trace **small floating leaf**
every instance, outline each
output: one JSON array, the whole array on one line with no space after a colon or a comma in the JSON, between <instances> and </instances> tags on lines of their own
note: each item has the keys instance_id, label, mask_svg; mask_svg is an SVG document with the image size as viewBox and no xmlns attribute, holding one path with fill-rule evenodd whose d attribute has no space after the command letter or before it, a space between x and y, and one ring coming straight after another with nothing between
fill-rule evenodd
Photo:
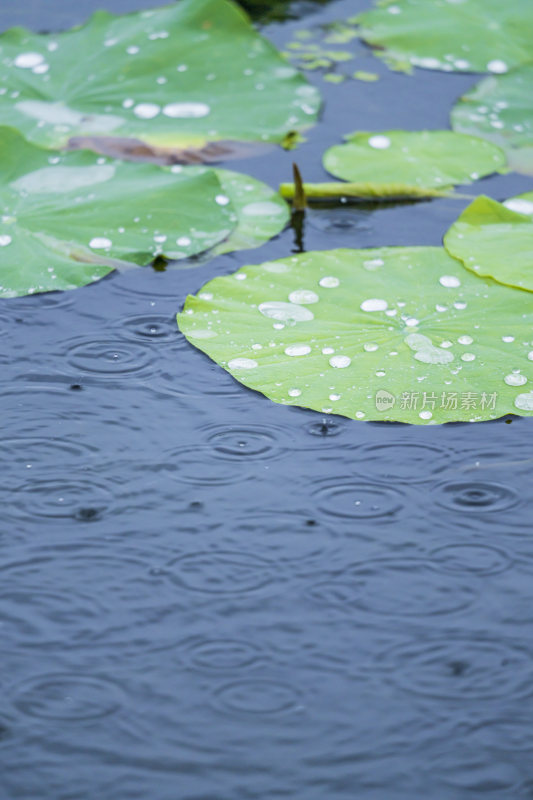
<instances>
[{"instance_id":1,"label":"small floating leaf","mask_svg":"<svg viewBox=\"0 0 533 800\"><path fill-rule=\"evenodd\" d=\"M533 349L531 338L533 307L524 302L524 293L472 275L440 247L415 247L313 252L246 268L208 282L196 296L189 296L177 322L188 340L231 373L238 381L277 402L366 420L396 420L418 424L492 419L508 413L533 414Z\"/></svg>"},{"instance_id":2,"label":"small floating leaf","mask_svg":"<svg viewBox=\"0 0 533 800\"><path fill-rule=\"evenodd\" d=\"M148 264L159 255L174 259L183 259L217 247L213 253L256 246L280 231L288 220L287 204L267 186L245 175L202 167L177 167L166 169L151 165L112 161L89 152L51 153L29 143L13 128L0 128L0 194L2 213L0 220L0 298L48 291L72 289L98 280L115 268Z\"/></svg>"},{"instance_id":3,"label":"small floating leaf","mask_svg":"<svg viewBox=\"0 0 533 800\"><path fill-rule=\"evenodd\" d=\"M357 30L351 25L341 22L335 22L328 26L327 27L327 33L324 39L325 43L330 44L346 44L358 37Z\"/></svg>"},{"instance_id":4,"label":"small floating leaf","mask_svg":"<svg viewBox=\"0 0 533 800\"><path fill-rule=\"evenodd\" d=\"M346 76L342 74L332 73L328 73L322 78L327 82L338 84L342 83L346 80Z\"/></svg>"},{"instance_id":5,"label":"small floating leaf","mask_svg":"<svg viewBox=\"0 0 533 800\"><path fill-rule=\"evenodd\" d=\"M345 136L346 144L333 146L324 154L323 163L329 173L344 180L361 183L370 183L377 186L396 183L410 186L442 188L469 182L503 168L506 162L504 152L498 147L478 138L448 131L427 131L415 132L398 130L375 133L357 132Z\"/></svg>"},{"instance_id":6,"label":"small floating leaf","mask_svg":"<svg viewBox=\"0 0 533 800\"><path fill-rule=\"evenodd\" d=\"M451 256L460 260L466 267L477 275L492 278L500 283L533 292L533 203L529 200L533 195L526 195L509 201L505 206L487 197L481 196L468 206L444 237L444 244ZM511 209L527 209L529 203L529 216Z\"/></svg>"},{"instance_id":7,"label":"small floating leaf","mask_svg":"<svg viewBox=\"0 0 533 800\"><path fill-rule=\"evenodd\" d=\"M320 103L319 92L285 62L276 48L256 32L241 9L228 0L184 0L166 7L122 16L97 11L84 26L56 35L37 35L19 27L0 35L0 82L4 89L0 95L1 120L21 130L30 141L56 149L68 145L89 146L115 156L118 141L125 155L129 155L128 140L150 146L156 155L179 152L185 148L202 149L209 141L256 141L280 143L288 131L306 129L315 122Z\"/></svg>"},{"instance_id":8,"label":"small floating leaf","mask_svg":"<svg viewBox=\"0 0 533 800\"><path fill-rule=\"evenodd\" d=\"M356 80L367 82L374 82L378 81L380 77L378 73L370 72L362 70L358 70L353 73L352 77Z\"/></svg>"},{"instance_id":9,"label":"small floating leaf","mask_svg":"<svg viewBox=\"0 0 533 800\"><path fill-rule=\"evenodd\" d=\"M426 69L463 72L484 72L503 73L515 66L533 59L533 4L528 0L421 0L382 0L377 8L364 12L357 18L362 38L372 45L383 50L375 50L376 55L383 56L385 61L397 61L408 60L412 65Z\"/></svg>"},{"instance_id":10,"label":"small floating leaf","mask_svg":"<svg viewBox=\"0 0 533 800\"><path fill-rule=\"evenodd\" d=\"M461 97L452 110L451 119L453 129L460 132L472 134L494 142L506 150L510 166L517 171L533 176L533 64L528 64L503 75L486 78L477 84L472 90Z\"/></svg>"}]
</instances>

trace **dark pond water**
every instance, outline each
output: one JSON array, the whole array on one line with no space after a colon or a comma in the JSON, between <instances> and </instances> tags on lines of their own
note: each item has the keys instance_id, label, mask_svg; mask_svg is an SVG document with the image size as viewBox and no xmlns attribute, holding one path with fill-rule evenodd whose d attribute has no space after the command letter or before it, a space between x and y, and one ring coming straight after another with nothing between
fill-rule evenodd
<instances>
[{"instance_id":1,"label":"dark pond water","mask_svg":"<svg viewBox=\"0 0 533 800\"><path fill-rule=\"evenodd\" d=\"M173 321L186 296L213 276L287 254L295 245L291 229L259 250L220 258L201 268L157 273L147 268L115 276L76 292L0 302L1 513L0 530L0 749L2 798L32 800L353 800L465 800L533 798L533 534L531 526L533 420L516 418L486 424L427 427L358 423L276 405L242 387L182 339ZM451 102L476 78L418 71L414 78L391 73L357 44L358 59L349 68L380 71L381 82L328 85L323 119L296 154L308 180L321 179L320 152L352 129L445 127ZM444 200L420 204L313 211L305 224L306 249L437 243L465 202ZM61 0L4 1L0 9L0 27L24 23L36 29L55 29L82 21L101 2ZM343 0L329 4L300 4L303 20L271 24L266 30L280 45L300 27L352 14L367 4ZM274 184L288 178L293 155L280 151L267 158L232 164ZM488 179L472 188L500 199L531 188L530 181L514 175ZM146 0L107 0L109 9L123 11L149 4Z\"/></svg>"}]
</instances>

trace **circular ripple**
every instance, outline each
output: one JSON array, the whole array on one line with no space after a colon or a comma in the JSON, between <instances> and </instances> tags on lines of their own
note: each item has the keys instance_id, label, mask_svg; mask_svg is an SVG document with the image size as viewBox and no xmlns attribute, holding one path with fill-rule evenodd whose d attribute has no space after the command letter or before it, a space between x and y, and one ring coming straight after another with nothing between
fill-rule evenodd
<instances>
[{"instance_id":1,"label":"circular ripple","mask_svg":"<svg viewBox=\"0 0 533 800\"><path fill-rule=\"evenodd\" d=\"M346 424L337 420L323 419L318 421L314 421L305 425L305 430L311 435L323 438L337 436L346 430Z\"/></svg>"},{"instance_id":2,"label":"circular ripple","mask_svg":"<svg viewBox=\"0 0 533 800\"><path fill-rule=\"evenodd\" d=\"M213 453L211 449L205 446L192 448L179 448L171 451L165 455L166 469L168 476L174 480L197 486L223 486L241 482L246 479L248 473L243 471L246 466L245 462L231 468L223 467L218 459L213 458Z\"/></svg>"},{"instance_id":3,"label":"circular ripple","mask_svg":"<svg viewBox=\"0 0 533 800\"><path fill-rule=\"evenodd\" d=\"M129 317L125 318L119 322L119 326L121 335L130 340L145 342L175 342L179 340L180 336L175 317L171 317L161 314L151 314Z\"/></svg>"},{"instance_id":4,"label":"circular ripple","mask_svg":"<svg viewBox=\"0 0 533 800\"><path fill-rule=\"evenodd\" d=\"M211 594L225 595L244 594L260 590L272 581L272 564L265 559L249 554L237 551L215 551L188 554L173 560L167 566L170 572L170 577L172 581L193 591Z\"/></svg>"},{"instance_id":5,"label":"circular ripple","mask_svg":"<svg viewBox=\"0 0 533 800\"><path fill-rule=\"evenodd\" d=\"M249 426L217 425L204 428L207 443L212 447L215 455L220 458L227 460L269 460L281 457L288 452L287 447L290 443L288 433L282 429L271 426L259 425Z\"/></svg>"},{"instance_id":6,"label":"circular ripple","mask_svg":"<svg viewBox=\"0 0 533 800\"><path fill-rule=\"evenodd\" d=\"M371 483L356 483L344 478L339 478L336 482L315 491L318 508L322 511L334 517L359 520L372 519L381 519L385 521L392 521L403 508L402 495L395 489Z\"/></svg>"},{"instance_id":7,"label":"circular ripple","mask_svg":"<svg viewBox=\"0 0 533 800\"><path fill-rule=\"evenodd\" d=\"M190 647L188 653L191 665L201 670L220 672L246 668L257 662L260 656L259 648L246 641L231 639L214 639L197 642Z\"/></svg>"},{"instance_id":8,"label":"circular ripple","mask_svg":"<svg viewBox=\"0 0 533 800\"><path fill-rule=\"evenodd\" d=\"M109 680L99 678L66 673L35 677L19 688L14 703L18 709L29 716L53 720L76 721L95 719L107 716L117 711L121 704L121 697L117 686Z\"/></svg>"},{"instance_id":9,"label":"circular ripple","mask_svg":"<svg viewBox=\"0 0 533 800\"><path fill-rule=\"evenodd\" d=\"M98 519L109 509L112 501L112 495L106 487L88 479L50 478L52 479L32 481L17 488L16 509L18 513L28 516L34 516L50 518L73 518L82 521L90 521Z\"/></svg>"},{"instance_id":10,"label":"circular ripple","mask_svg":"<svg viewBox=\"0 0 533 800\"><path fill-rule=\"evenodd\" d=\"M218 545L228 549L239 548L243 546L251 548L257 554L280 563L291 562L297 570L312 561L325 563L329 559L328 550L331 546L332 532L328 527L314 518L302 514L278 511L272 509L243 515L225 522L221 530L216 531Z\"/></svg>"},{"instance_id":11,"label":"circular ripple","mask_svg":"<svg viewBox=\"0 0 533 800\"><path fill-rule=\"evenodd\" d=\"M518 496L513 490L506 486L495 482L488 482L475 481L471 482L451 482L443 483L435 487L434 491L439 505L450 510L476 514L503 511L513 507L518 501Z\"/></svg>"},{"instance_id":12,"label":"circular ripple","mask_svg":"<svg viewBox=\"0 0 533 800\"><path fill-rule=\"evenodd\" d=\"M272 715L287 712L296 708L298 704L298 693L290 686L279 682L267 680L248 680L229 684L220 688L216 694L219 704L226 710L254 715Z\"/></svg>"},{"instance_id":13,"label":"circular ripple","mask_svg":"<svg viewBox=\"0 0 533 800\"><path fill-rule=\"evenodd\" d=\"M496 639L449 636L441 639L418 641L396 648L388 653L386 658L393 670L395 679L401 687L416 694L439 699L462 701L481 700L487 701L503 698L508 702L533 694L533 656L527 649L516 644Z\"/></svg>"},{"instance_id":14,"label":"circular ripple","mask_svg":"<svg viewBox=\"0 0 533 800\"><path fill-rule=\"evenodd\" d=\"M113 342L108 338L103 339L87 340L69 346L67 352L67 360L70 366L82 373L98 376L104 378L112 378L131 375L138 376L149 374L154 368L152 361L152 349L139 343L132 343L121 340Z\"/></svg>"},{"instance_id":15,"label":"circular ripple","mask_svg":"<svg viewBox=\"0 0 533 800\"><path fill-rule=\"evenodd\" d=\"M89 624L100 633L103 610L94 596L69 589L55 588L45 589L40 585L17 582L13 588L6 587L3 577L3 588L0 594L0 624L3 646L9 641L11 647L36 646L44 647L53 643L66 647L72 645L74 641L87 638Z\"/></svg>"},{"instance_id":16,"label":"circular ripple","mask_svg":"<svg viewBox=\"0 0 533 800\"><path fill-rule=\"evenodd\" d=\"M514 753L533 750L533 743L531 735L531 718L526 709L524 713L515 713L505 716L485 719L469 733L470 739L476 746L497 748L498 752L502 751Z\"/></svg>"},{"instance_id":17,"label":"circular ripple","mask_svg":"<svg viewBox=\"0 0 533 800\"><path fill-rule=\"evenodd\" d=\"M309 223L311 227L323 233L339 236L345 235L351 237L357 231L370 230L369 220L370 212L362 209L359 205L349 204L345 206L333 206L324 204L323 208L315 208L310 210L309 215Z\"/></svg>"},{"instance_id":18,"label":"circular ripple","mask_svg":"<svg viewBox=\"0 0 533 800\"><path fill-rule=\"evenodd\" d=\"M157 381L152 387L156 392L173 396L193 398L206 396L213 397L242 397L243 387L226 371L208 361L205 357L200 362L188 363L185 359L191 356L190 349L186 346L182 353L180 349L180 371L162 372Z\"/></svg>"},{"instance_id":19,"label":"circular ripple","mask_svg":"<svg viewBox=\"0 0 533 800\"><path fill-rule=\"evenodd\" d=\"M0 461L10 465L10 469L14 466L25 469L56 464L59 459L62 464L74 464L96 452L96 448L77 442L66 440L57 439L53 437L13 437L3 439L0 454Z\"/></svg>"},{"instance_id":20,"label":"circular ripple","mask_svg":"<svg viewBox=\"0 0 533 800\"><path fill-rule=\"evenodd\" d=\"M109 585L115 590L124 588L133 581L145 582L153 556L152 552L141 552L136 548L133 554L121 550L118 556L114 550L106 552L100 542L92 546L83 545L78 547L71 546L67 549L55 547L45 547L36 551L27 559L8 562L0 562L0 573L3 585L12 580L19 586L22 582L28 583L38 575L40 587L49 584L55 593L57 576L68 577L73 583L77 591L86 581L94 589L91 575L98 575L98 588ZM121 575L123 580L117 585L117 575Z\"/></svg>"},{"instance_id":21,"label":"circular ripple","mask_svg":"<svg viewBox=\"0 0 533 800\"><path fill-rule=\"evenodd\" d=\"M41 309L50 309L62 308L73 305L75 300L75 290L69 290L65 291L56 291L37 294L14 298L9 301L15 311L30 311L33 313Z\"/></svg>"},{"instance_id":22,"label":"circular ripple","mask_svg":"<svg viewBox=\"0 0 533 800\"><path fill-rule=\"evenodd\" d=\"M0 314L0 337L5 337L9 335L13 327L13 319L8 316L4 314Z\"/></svg>"},{"instance_id":23,"label":"circular ripple","mask_svg":"<svg viewBox=\"0 0 533 800\"><path fill-rule=\"evenodd\" d=\"M456 797L458 792L480 798L493 797L498 799L505 798L531 797L530 791L523 795L520 790L520 783L519 772L511 763L502 763L500 759L489 758L482 750L471 748L470 736L463 741L460 747L452 746L449 752L438 756L431 762L431 781L433 786L438 786L439 780L453 789Z\"/></svg>"},{"instance_id":24,"label":"circular ripple","mask_svg":"<svg viewBox=\"0 0 533 800\"><path fill-rule=\"evenodd\" d=\"M458 543L440 547L432 551L430 555L440 569L453 573L464 573L478 575L485 575L501 573L512 565L512 560L504 551L489 545L483 545Z\"/></svg>"},{"instance_id":25,"label":"circular ripple","mask_svg":"<svg viewBox=\"0 0 533 800\"><path fill-rule=\"evenodd\" d=\"M413 483L420 483L430 480L440 473L447 467L451 453L443 447L435 445L412 443L400 440L392 443L384 444L369 444L357 449L358 462L354 466L357 470L359 466L363 474L384 482L395 481Z\"/></svg>"},{"instance_id":26,"label":"circular ripple","mask_svg":"<svg viewBox=\"0 0 533 800\"><path fill-rule=\"evenodd\" d=\"M180 264L172 264L172 268L166 270L164 274L150 267L128 270L121 273L115 273L114 278L109 287L111 293L133 299L140 298L145 302L151 300L158 301L162 299L167 300L169 296L177 293L177 285L174 292L172 287L173 273L176 277L176 283L179 278L179 271L190 268L191 264L189 259Z\"/></svg>"},{"instance_id":27,"label":"circular ripple","mask_svg":"<svg viewBox=\"0 0 533 800\"><path fill-rule=\"evenodd\" d=\"M337 579L319 583L309 591L314 600L322 604L356 608L378 615L407 617L444 615L454 613L470 606L475 597L474 591L456 580L438 574L425 562L413 559L393 560L380 559L351 567Z\"/></svg>"}]
</instances>

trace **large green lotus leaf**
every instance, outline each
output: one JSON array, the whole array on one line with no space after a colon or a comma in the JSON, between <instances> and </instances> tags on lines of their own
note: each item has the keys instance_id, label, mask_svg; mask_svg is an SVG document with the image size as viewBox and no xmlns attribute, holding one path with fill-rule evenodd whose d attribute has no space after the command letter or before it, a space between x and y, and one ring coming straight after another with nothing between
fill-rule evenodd
<instances>
[{"instance_id":1,"label":"large green lotus leaf","mask_svg":"<svg viewBox=\"0 0 533 800\"><path fill-rule=\"evenodd\" d=\"M506 162L505 154L500 148L479 138L447 131L426 131L416 132L396 130L378 133L358 132L347 135L345 144L333 146L323 156L324 167L333 175L347 181L367 182L379 185L395 183L408 185L439 188L465 183L502 169Z\"/></svg>"},{"instance_id":2,"label":"large green lotus leaf","mask_svg":"<svg viewBox=\"0 0 533 800\"><path fill-rule=\"evenodd\" d=\"M492 278L500 283L533 292L533 219L529 216L515 211L487 197L481 196L469 205L447 232L444 238L445 247L451 256L460 260L466 267L477 275ZM524 302L532 306L531 298L525 298Z\"/></svg>"},{"instance_id":3,"label":"large green lotus leaf","mask_svg":"<svg viewBox=\"0 0 533 800\"><path fill-rule=\"evenodd\" d=\"M127 140L147 143L159 153L189 148L200 148L208 142L224 140L281 142L289 131L305 129L315 122L320 103L319 92L285 61L275 47L256 32L243 11L229 0L183 0L168 7L121 16L98 11L84 26L56 35L35 35L22 28L12 28L0 37L0 113L3 123L17 127L33 142L60 149L70 142L90 143L93 148L116 155L122 144L128 153Z\"/></svg>"},{"instance_id":4,"label":"large green lotus leaf","mask_svg":"<svg viewBox=\"0 0 533 800\"><path fill-rule=\"evenodd\" d=\"M30 144L14 129L2 127L0 135L0 296L9 297L53 290L76 288L98 279L124 262L145 265L161 254L173 259L182 259L210 249L225 239L236 226L237 216L213 169L190 176L186 170L177 175L153 165L111 161L86 151L79 151L60 155Z\"/></svg>"},{"instance_id":5,"label":"large green lotus leaf","mask_svg":"<svg viewBox=\"0 0 533 800\"><path fill-rule=\"evenodd\" d=\"M216 169L215 171L225 194L237 213L237 224L228 239L216 246L213 254L222 254L237 250L257 247L280 233L290 220L289 207L279 194L266 184L250 176L225 169ZM185 172L190 175L202 175L209 169L205 167L176 166L171 168L173 172Z\"/></svg>"},{"instance_id":6,"label":"large green lotus leaf","mask_svg":"<svg viewBox=\"0 0 533 800\"><path fill-rule=\"evenodd\" d=\"M481 81L469 92L462 96L453 108L451 115L452 126L454 130L479 136L494 142L506 149L510 165L517 171L533 175L533 64L527 64L501 76L492 76ZM533 51L531 57L533 61Z\"/></svg>"},{"instance_id":7,"label":"large green lotus leaf","mask_svg":"<svg viewBox=\"0 0 533 800\"><path fill-rule=\"evenodd\" d=\"M231 373L238 381L277 402L365 420L395 420L418 424L486 420L511 412L533 415L533 392L526 391L533 380L532 306L525 293L476 276L467 271L441 247L412 247L363 250L338 250L308 253L243 269L208 282L197 295L188 297L177 324L188 340Z\"/></svg>"},{"instance_id":8,"label":"large green lotus leaf","mask_svg":"<svg viewBox=\"0 0 533 800\"><path fill-rule=\"evenodd\" d=\"M533 59L533 4L529 0L412 0L382 0L377 7L358 16L357 21L360 26L360 36L369 43L383 50L384 59L403 62L427 69L463 72L487 72L502 73L515 66Z\"/></svg>"}]
</instances>

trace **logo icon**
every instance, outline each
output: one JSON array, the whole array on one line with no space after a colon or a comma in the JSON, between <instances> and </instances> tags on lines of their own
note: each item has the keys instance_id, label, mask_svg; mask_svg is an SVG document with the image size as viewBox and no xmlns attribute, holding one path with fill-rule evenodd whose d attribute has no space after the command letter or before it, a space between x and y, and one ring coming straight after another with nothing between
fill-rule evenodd
<instances>
[{"instance_id":1,"label":"logo icon","mask_svg":"<svg viewBox=\"0 0 533 800\"><path fill-rule=\"evenodd\" d=\"M376 394L375 401L377 410L383 412L388 410L394 407L396 400L395 396L386 390L379 390Z\"/></svg>"}]
</instances>

